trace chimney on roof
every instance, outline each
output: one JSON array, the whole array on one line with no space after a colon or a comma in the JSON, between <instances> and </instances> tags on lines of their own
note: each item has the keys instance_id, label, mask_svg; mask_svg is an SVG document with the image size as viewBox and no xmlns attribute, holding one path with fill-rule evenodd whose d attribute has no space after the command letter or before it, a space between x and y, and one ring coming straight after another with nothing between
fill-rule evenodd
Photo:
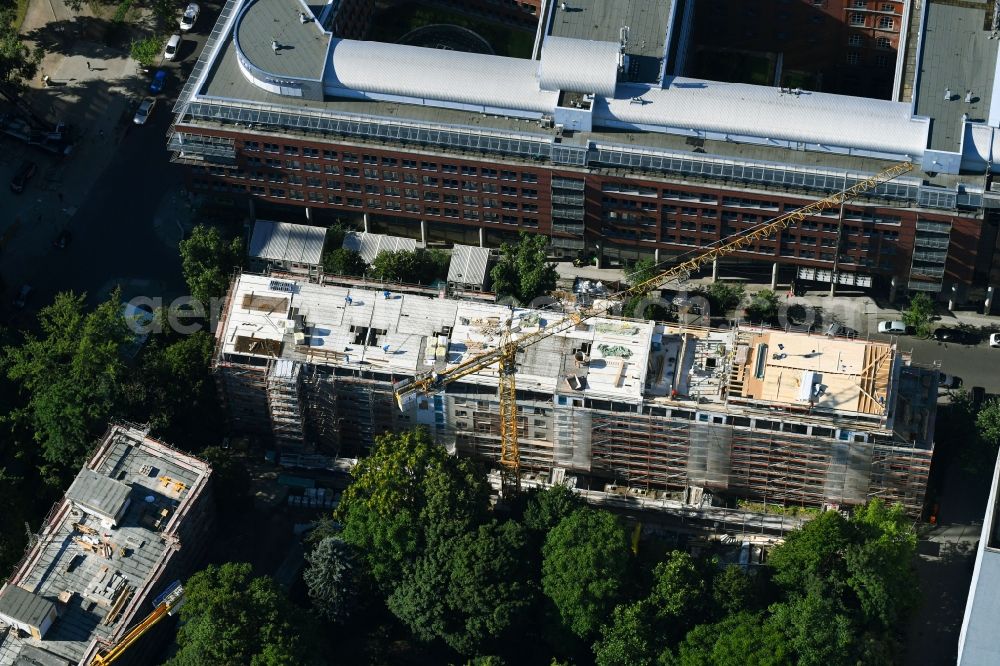
<instances>
[{"instance_id":1,"label":"chimney on roof","mask_svg":"<svg viewBox=\"0 0 1000 666\"><path fill-rule=\"evenodd\" d=\"M272 40L271 48L276 54L280 50L280 46L277 40Z\"/></svg>"},{"instance_id":2,"label":"chimney on roof","mask_svg":"<svg viewBox=\"0 0 1000 666\"><path fill-rule=\"evenodd\" d=\"M303 25L311 21L310 17L304 12L300 12L300 21Z\"/></svg>"}]
</instances>

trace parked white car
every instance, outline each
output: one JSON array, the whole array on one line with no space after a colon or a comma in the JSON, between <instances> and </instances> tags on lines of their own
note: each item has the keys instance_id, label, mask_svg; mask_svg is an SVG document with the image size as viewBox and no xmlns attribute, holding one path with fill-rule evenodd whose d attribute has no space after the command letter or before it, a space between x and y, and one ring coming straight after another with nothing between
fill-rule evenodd
<instances>
[{"instance_id":1,"label":"parked white car","mask_svg":"<svg viewBox=\"0 0 1000 666\"><path fill-rule=\"evenodd\" d=\"M194 26L200 13L200 6L196 3L189 3L186 7L184 12L179 22L181 31L190 31Z\"/></svg>"},{"instance_id":2,"label":"parked white car","mask_svg":"<svg viewBox=\"0 0 1000 666\"><path fill-rule=\"evenodd\" d=\"M878 333L902 335L907 333L907 328L904 322L900 321L885 321L878 323Z\"/></svg>"},{"instance_id":3,"label":"parked white car","mask_svg":"<svg viewBox=\"0 0 1000 666\"><path fill-rule=\"evenodd\" d=\"M175 34L170 37L165 48L164 55L165 59L172 61L176 58L181 41L181 37L179 34Z\"/></svg>"},{"instance_id":4,"label":"parked white car","mask_svg":"<svg viewBox=\"0 0 1000 666\"><path fill-rule=\"evenodd\" d=\"M989 343L990 347L1000 348L1000 333L994 333L989 336Z\"/></svg>"}]
</instances>

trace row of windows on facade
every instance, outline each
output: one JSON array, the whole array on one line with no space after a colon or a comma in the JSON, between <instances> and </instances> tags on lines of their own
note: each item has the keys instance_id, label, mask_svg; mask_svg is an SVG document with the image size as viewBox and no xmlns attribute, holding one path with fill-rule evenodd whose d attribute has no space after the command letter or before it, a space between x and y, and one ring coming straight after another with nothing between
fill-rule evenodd
<instances>
[{"instance_id":1,"label":"row of windows on facade","mask_svg":"<svg viewBox=\"0 0 1000 666\"><path fill-rule=\"evenodd\" d=\"M874 27L880 30L893 30L895 26L895 18L890 16L875 16L873 21L869 24L866 14L856 12L851 14L849 24L853 27ZM891 9L886 11L892 11Z\"/></svg>"},{"instance_id":2,"label":"row of windows on facade","mask_svg":"<svg viewBox=\"0 0 1000 666\"><path fill-rule=\"evenodd\" d=\"M659 226L663 231L676 229L710 235L714 238L718 238L717 234L718 226L713 223L698 223L664 217L662 221L649 217L626 219L609 214L605 214L602 219L606 223L635 227L655 228ZM807 226L797 225L796 231L819 231L831 233L835 237L822 237L803 235L793 238L788 230L782 232L782 241L793 241L807 245L821 245L825 247L835 247L837 243L836 235L837 231L836 225L825 225L820 229L814 225ZM845 225L842 231L842 237L876 238L885 243L896 243L899 239L899 231L890 230L876 230ZM739 233L745 229L723 223L721 236L726 237Z\"/></svg>"},{"instance_id":3,"label":"row of windows on facade","mask_svg":"<svg viewBox=\"0 0 1000 666\"><path fill-rule=\"evenodd\" d=\"M638 210L649 212L677 213L683 215L717 218L720 212L717 197L701 193L683 193L671 190L664 190L664 198L680 198L675 195L685 195L683 200L714 204L713 208L688 206L662 205L652 201L639 201L602 196L602 209L616 209L621 217L626 215L620 211ZM742 212L747 209L756 209L778 213L797 209L800 205L733 196L723 196L721 207L739 208L741 212L728 211L721 211L723 221L734 221L741 218L744 222L758 222L771 218ZM902 220L900 216L878 213L863 209L845 208L843 219L899 226ZM812 217L838 218L840 213L837 209L831 208L818 213ZM815 228L816 222L805 220L799 226L811 225Z\"/></svg>"},{"instance_id":4,"label":"row of windows on facade","mask_svg":"<svg viewBox=\"0 0 1000 666\"><path fill-rule=\"evenodd\" d=\"M537 198L539 190L531 188L520 188L504 185L430 176L418 176L417 174L372 168L346 167L331 164L303 163L297 160L283 160L275 158L267 158L247 157L244 162L250 167L266 167L274 169L296 171L302 170L314 173L320 173L387 182L401 182L411 184L421 184L426 186L479 191L532 198Z\"/></svg>"},{"instance_id":5,"label":"row of windows on facade","mask_svg":"<svg viewBox=\"0 0 1000 666\"><path fill-rule=\"evenodd\" d=\"M632 230L623 230L618 228L605 226L601 231L602 236L609 239L648 242L697 247L706 247L712 245L714 241L693 236L666 234L657 239L656 233ZM779 248L775 243L761 242L755 247L742 251L774 256L780 248L778 256L827 261L835 261L836 251L815 250L792 244L782 243ZM895 248L883 248L878 254L878 262L872 260L873 253L863 250L854 243L843 249L838 263L854 265L878 266L882 268L892 268L895 264L894 257L897 253Z\"/></svg>"},{"instance_id":6,"label":"row of windows on facade","mask_svg":"<svg viewBox=\"0 0 1000 666\"><path fill-rule=\"evenodd\" d=\"M514 203L491 198L426 191L416 188L364 184L314 176L234 169L195 167L195 171L207 172L218 176L322 188L419 200L489 207L514 207ZM636 210L714 219L719 217L719 196L703 192L675 190L608 182L602 187L603 191L635 195L645 197L661 195L664 199L688 201L716 205L710 208L706 207L660 205L654 201L626 199L602 195L602 207L606 210L614 209L613 219L649 219L642 216L633 216L627 211ZM737 196L722 196L721 207L739 208L739 212L721 210L721 221L755 224L771 218L744 212L748 208L778 213L784 210L794 210L799 205ZM447 179L442 180L425 176L420 183L430 186L515 197L520 199L538 199L538 190ZM844 208L844 220L875 224L901 226L902 217L865 209ZM582 205L582 194L570 193L571 200L564 201L553 194L553 204L562 203ZM812 217L839 218L839 210L831 208L818 213ZM803 229L820 229L819 223L805 219L798 226ZM836 231L836 224L823 223L822 231ZM340 168L327 165L328 172L339 174ZM537 210L537 204L524 204L526 210Z\"/></svg>"},{"instance_id":7,"label":"row of windows on facade","mask_svg":"<svg viewBox=\"0 0 1000 666\"><path fill-rule=\"evenodd\" d=\"M890 50L895 48L894 47L892 40L883 36L875 38L875 48ZM848 46L855 47L860 47L862 44L862 35L855 33L848 36L847 41Z\"/></svg>"},{"instance_id":8,"label":"row of windows on facade","mask_svg":"<svg viewBox=\"0 0 1000 666\"><path fill-rule=\"evenodd\" d=\"M380 210L395 211L436 217L459 218L475 222L479 221L515 225L531 228L537 228L540 222L538 218L502 214L494 212L431 206L426 206L371 198L349 197L321 192L230 183L214 180L194 179L194 187L219 192L248 193L253 195L323 204Z\"/></svg>"},{"instance_id":9,"label":"row of windows on facade","mask_svg":"<svg viewBox=\"0 0 1000 666\"><path fill-rule=\"evenodd\" d=\"M469 176L534 183L538 182L538 175L528 172L519 172L510 170L449 164L440 164L433 162L372 155L313 148L248 141L243 144L245 152L260 152L298 156L348 163L360 163L368 165L398 166L404 169L418 169L424 171L458 174ZM296 160L293 164L300 164ZM302 168L298 166L290 168Z\"/></svg>"},{"instance_id":10,"label":"row of windows on facade","mask_svg":"<svg viewBox=\"0 0 1000 666\"><path fill-rule=\"evenodd\" d=\"M260 171L226 170L219 168L211 168L213 175L226 176L231 178L315 187L364 193L429 201L443 201L447 203L459 203L459 195L387 185L378 185L311 176ZM461 183L445 179L445 183L439 183L437 179L432 179L433 182L425 182L424 185L479 193L496 194L524 199L538 199L538 190L505 186L499 187L486 183L480 189L476 183ZM481 200L486 207L507 207L511 202L487 198ZM480 197L463 194L461 202L467 205L478 205ZM524 204L526 208L532 206L537 210L538 206L534 204Z\"/></svg>"},{"instance_id":11,"label":"row of windows on facade","mask_svg":"<svg viewBox=\"0 0 1000 666\"><path fill-rule=\"evenodd\" d=\"M874 61L874 65L878 67L886 68L894 66L896 62L894 57L887 55L880 54L875 56ZM848 52L846 55L846 62L850 65L857 65L862 64L863 60L858 52Z\"/></svg>"}]
</instances>

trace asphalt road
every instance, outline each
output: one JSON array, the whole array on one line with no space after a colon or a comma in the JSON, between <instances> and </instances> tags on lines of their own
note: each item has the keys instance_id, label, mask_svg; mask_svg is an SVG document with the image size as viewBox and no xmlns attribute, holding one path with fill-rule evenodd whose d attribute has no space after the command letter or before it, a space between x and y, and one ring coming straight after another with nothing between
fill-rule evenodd
<instances>
[{"instance_id":1,"label":"asphalt road","mask_svg":"<svg viewBox=\"0 0 1000 666\"><path fill-rule=\"evenodd\" d=\"M56 291L67 289L88 292L93 298L102 299L109 284L115 281L146 281L154 296L178 292L183 286L178 250L162 241L153 224L164 195L179 187L183 179L182 167L169 163L165 137L170 120L169 110L172 100L160 100L157 110L145 126L132 126L117 148L115 156L68 223L74 239L69 247L59 252L59 270L43 271L36 279L40 303L49 302Z\"/></svg>"},{"instance_id":2,"label":"asphalt road","mask_svg":"<svg viewBox=\"0 0 1000 666\"><path fill-rule=\"evenodd\" d=\"M983 386L988 394L1000 394L1000 349L990 348L985 342L974 346L966 346L921 339L910 336L898 338L899 349L912 352L914 362L926 366L940 361L941 371L951 375L955 375L963 379L963 388L970 389L974 386Z\"/></svg>"}]
</instances>

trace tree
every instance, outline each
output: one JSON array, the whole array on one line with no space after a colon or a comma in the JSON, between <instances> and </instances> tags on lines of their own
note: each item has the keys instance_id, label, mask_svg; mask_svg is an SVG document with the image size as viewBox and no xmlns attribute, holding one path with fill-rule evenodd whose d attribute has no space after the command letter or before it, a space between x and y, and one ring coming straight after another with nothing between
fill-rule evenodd
<instances>
[{"instance_id":1,"label":"tree","mask_svg":"<svg viewBox=\"0 0 1000 666\"><path fill-rule=\"evenodd\" d=\"M976 415L975 422L979 437L983 442L987 460L991 460L996 457L998 448L1000 444L1000 400L992 399L984 403Z\"/></svg>"},{"instance_id":2,"label":"tree","mask_svg":"<svg viewBox=\"0 0 1000 666\"><path fill-rule=\"evenodd\" d=\"M360 559L355 549L338 537L328 537L321 540L305 557L307 565L303 573L303 580L307 587L309 596L318 612L329 620L340 623L349 619L364 599L364 576Z\"/></svg>"},{"instance_id":3,"label":"tree","mask_svg":"<svg viewBox=\"0 0 1000 666\"><path fill-rule=\"evenodd\" d=\"M801 529L791 532L783 543L772 550L768 563L774 574L774 581L786 591L804 591L815 585L819 591L832 597L841 595L846 584L847 572L843 555L846 551L852 537L849 523L838 511L826 511L804 525Z\"/></svg>"},{"instance_id":4,"label":"tree","mask_svg":"<svg viewBox=\"0 0 1000 666\"><path fill-rule=\"evenodd\" d=\"M708 300L711 310L712 316L723 316L728 312L742 303L745 297L745 287L741 284L733 284L721 282L714 282L705 288L699 289L697 293L701 294Z\"/></svg>"},{"instance_id":5,"label":"tree","mask_svg":"<svg viewBox=\"0 0 1000 666\"><path fill-rule=\"evenodd\" d=\"M747 315L751 321L760 322L769 322L774 320L777 315L779 305L777 295L771 290L761 290L753 295L746 309Z\"/></svg>"},{"instance_id":6,"label":"tree","mask_svg":"<svg viewBox=\"0 0 1000 666\"><path fill-rule=\"evenodd\" d=\"M125 367L120 351L133 339L126 323L117 292L90 312L85 312L84 296L66 292L57 295L53 303L40 311L38 317L41 337L26 333L22 345L5 347L3 363L8 377L18 384L27 397L25 407L14 410L13 417L29 425L41 450L44 460L53 465L56 472L75 469L120 403Z\"/></svg>"},{"instance_id":7,"label":"tree","mask_svg":"<svg viewBox=\"0 0 1000 666\"><path fill-rule=\"evenodd\" d=\"M525 551L527 540L524 528L514 522L498 523L482 524L477 530L433 541L427 551L405 575L388 599L388 607L422 640L443 639L453 650L466 655L488 652L500 646L500 639L524 618L533 604L534 590L526 563Z\"/></svg>"},{"instance_id":8,"label":"tree","mask_svg":"<svg viewBox=\"0 0 1000 666\"><path fill-rule=\"evenodd\" d=\"M527 529L546 534L564 518L571 514L575 510L584 506L584 502L565 485L556 485L543 489L530 491L525 493L526 501L522 522Z\"/></svg>"},{"instance_id":9,"label":"tree","mask_svg":"<svg viewBox=\"0 0 1000 666\"><path fill-rule=\"evenodd\" d=\"M877 499L856 508L849 521L836 512L827 511L789 535L785 542L772 551L769 563L774 572L774 580L794 598L812 594L835 601L863 626L886 630L903 620L916 601L917 582L912 562L916 552L916 531L899 505L889 507Z\"/></svg>"},{"instance_id":10,"label":"tree","mask_svg":"<svg viewBox=\"0 0 1000 666\"><path fill-rule=\"evenodd\" d=\"M157 36L151 36L137 40L132 40L130 47L130 56L144 68L151 67L158 59L163 48L161 39Z\"/></svg>"},{"instance_id":11,"label":"tree","mask_svg":"<svg viewBox=\"0 0 1000 666\"><path fill-rule=\"evenodd\" d=\"M652 620L655 614L655 609L647 600L619 605L614 608L611 623L601 626L601 639L593 645L595 662L599 666L617 666L623 664L634 666L650 666L656 662L657 657L662 650L663 637L656 635Z\"/></svg>"},{"instance_id":12,"label":"tree","mask_svg":"<svg viewBox=\"0 0 1000 666\"><path fill-rule=\"evenodd\" d=\"M243 254L242 241L238 238L226 241L217 227L197 225L192 231L190 236L180 242L180 250L183 274L193 297L208 306L213 299L221 298L227 292L233 270L240 265Z\"/></svg>"},{"instance_id":13,"label":"tree","mask_svg":"<svg viewBox=\"0 0 1000 666\"><path fill-rule=\"evenodd\" d=\"M336 513L337 519L343 524L342 539L360 549L374 580L385 594L391 592L402 577L405 566L425 550L430 539L448 533L460 533L482 520L488 500L488 490L483 479L471 461L450 456L443 447L435 443L424 428L378 437L370 455L360 460L353 470L353 481L344 493Z\"/></svg>"},{"instance_id":14,"label":"tree","mask_svg":"<svg viewBox=\"0 0 1000 666\"><path fill-rule=\"evenodd\" d=\"M154 432L161 433L166 440L183 439L190 441L194 433L201 433L203 441L217 441L218 432L210 427L218 410L217 394L211 372L211 360L214 353L215 341L212 335L204 331L199 331L162 346L163 337L159 337L147 347L133 393L141 403L136 409L140 413L139 420L149 422Z\"/></svg>"},{"instance_id":15,"label":"tree","mask_svg":"<svg viewBox=\"0 0 1000 666\"><path fill-rule=\"evenodd\" d=\"M788 639L788 644L797 656L796 663L800 666L846 666L854 662L854 639L857 632L849 617L841 608L838 600L826 598L815 592L809 592L804 596L785 603L776 604L771 607L774 626L779 627Z\"/></svg>"},{"instance_id":16,"label":"tree","mask_svg":"<svg viewBox=\"0 0 1000 666\"><path fill-rule=\"evenodd\" d=\"M564 625L581 638L591 637L610 614L612 609L622 595L629 558L628 539L625 529L611 512L584 507L573 512L550 531L543 546L542 583L544 592L554 603L560 614Z\"/></svg>"},{"instance_id":17,"label":"tree","mask_svg":"<svg viewBox=\"0 0 1000 666\"><path fill-rule=\"evenodd\" d=\"M911 296L908 307L902 312L904 324L915 328L918 336L925 337L930 336L932 318L934 314L934 304L931 298L925 292L919 292Z\"/></svg>"},{"instance_id":18,"label":"tree","mask_svg":"<svg viewBox=\"0 0 1000 666\"><path fill-rule=\"evenodd\" d=\"M712 581L711 598L720 615L731 615L749 609L753 605L755 588L753 581L741 566L729 565L717 573Z\"/></svg>"},{"instance_id":19,"label":"tree","mask_svg":"<svg viewBox=\"0 0 1000 666\"><path fill-rule=\"evenodd\" d=\"M0 93L11 102L34 123L39 122L34 116L26 111L20 100L20 95L25 87L24 82L35 77L44 51L38 47L32 49L25 45L18 32L19 26L13 25L16 13L16 3L4 3L0 10Z\"/></svg>"},{"instance_id":20,"label":"tree","mask_svg":"<svg viewBox=\"0 0 1000 666\"><path fill-rule=\"evenodd\" d=\"M672 551L666 560L657 564L654 573L654 582L650 598L658 616L669 620L671 625L692 626L705 619L705 613L707 605L707 592L705 580L694 559L685 551Z\"/></svg>"},{"instance_id":21,"label":"tree","mask_svg":"<svg viewBox=\"0 0 1000 666\"><path fill-rule=\"evenodd\" d=\"M414 250L384 251L378 253L369 270L375 279L412 284L429 284L437 280L446 279L450 257L447 253L439 250Z\"/></svg>"},{"instance_id":22,"label":"tree","mask_svg":"<svg viewBox=\"0 0 1000 666\"><path fill-rule=\"evenodd\" d=\"M251 566L246 563L227 563L220 566L211 566L191 576L185 584L185 602L179 609L180 623L176 640L178 647L176 654L167 662L167 666L180 666L218 664L248 664L252 666L277 666L316 663L315 652L308 643L308 637L314 635L307 616L290 602L269 577L253 577Z\"/></svg>"},{"instance_id":23,"label":"tree","mask_svg":"<svg viewBox=\"0 0 1000 666\"><path fill-rule=\"evenodd\" d=\"M918 600L917 592L919 584L913 563L916 556L917 536L912 520L907 517L901 505L888 506L880 500L875 500L855 508L851 517L851 524L854 529L854 540L845 553L846 568L849 575L847 583L860 603L862 627L878 627L888 630L902 622Z\"/></svg>"},{"instance_id":24,"label":"tree","mask_svg":"<svg viewBox=\"0 0 1000 666\"><path fill-rule=\"evenodd\" d=\"M252 499L250 493L251 476L243 460L236 456L231 449L225 449L215 446L211 446L201 450L197 455L211 465L212 472L213 495L215 502L224 516L233 515L247 505Z\"/></svg>"},{"instance_id":25,"label":"tree","mask_svg":"<svg viewBox=\"0 0 1000 666\"><path fill-rule=\"evenodd\" d=\"M691 630L675 652L666 652L661 656L660 663L671 666L789 666L795 663L788 641L778 627L761 614L739 613L714 624L702 624Z\"/></svg>"},{"instance_id":26,"label":"tree","mask_svg":"<svg viewBox=\"0 0 1000 666\"><path fill-rule=\"evenodd\" d=\"M629 299L622 307L622 316L663 321L670 318L670 311L662 305L657 303L655 298L651 303L648 294L637 294ZM634 287L656 277L661 271L656 263L651 259L643 259L636 262L631 270L625 277L630 287ZM659 291L654 291L650 294L659 294Z\"/></svg>"},{"instance_id":27,"label":"tree","mask_svg":"<svg viewBox=\"0 0 1000 666\"><path fill-rule=\"evenodd\" d=\"M536 298L546 294L555 288L558 277L555 268L555 264L547 262L547 251L548 239L544 236L531 234L521 231L517 244L502 243L499 261L491 270L492 290L501 297L511 297L526 305Z\"/></svg>"},{"instance_id":28,"label":"tree","mask_svg":"<svg viewBox=\"0 0 1000 666\"><path fill-rule=\"evenodd\" d=\"M322 259L323 269L326 273L335 275L356 276L363 276L367 268L367 264L363 260L358 252L352 250L341 248L337 248L325 254Z\"/></svg>"}]
</instances>

